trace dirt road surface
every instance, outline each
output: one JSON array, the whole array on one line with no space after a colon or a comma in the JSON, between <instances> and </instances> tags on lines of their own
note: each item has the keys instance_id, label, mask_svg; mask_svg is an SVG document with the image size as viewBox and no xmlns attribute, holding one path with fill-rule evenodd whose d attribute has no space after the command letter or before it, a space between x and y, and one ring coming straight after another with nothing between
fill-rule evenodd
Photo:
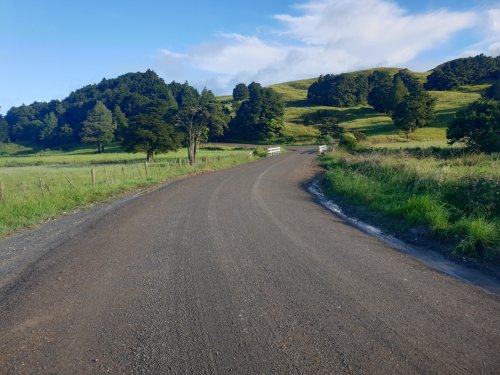
<instances>
[{"instance_id":1,"label":"dirt road surface","mask_svg":"<svg viewBox=\"0 0 500 375\"><path fill-rule=\"evenodd\" d=\"M50 250L0 290L0 374L435 374L500 374L500 300L495 295L438 272L345 223L316 203L301 185L314 174L314 153L303 148L229 170L196 176L174 182L109 210Z\"/></svg>"}]
</instances>

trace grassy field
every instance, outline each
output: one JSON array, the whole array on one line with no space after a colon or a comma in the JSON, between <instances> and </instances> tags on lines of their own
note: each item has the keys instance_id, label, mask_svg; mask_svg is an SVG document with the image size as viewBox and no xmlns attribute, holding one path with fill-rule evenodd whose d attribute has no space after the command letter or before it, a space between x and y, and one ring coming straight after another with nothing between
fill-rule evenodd
<instances>
[{"instance_id":1,"label":"grassy field","mask_svg":"<svg viewBox=\"0 0 500 375\"><path fill-rule=\"evenodd\" d=\"M253 160L252 149L225 147L209 147L201 149L197 166L189 166L186 159L186 150L156 156L154 163L144 164L145 155L123 153L116 147L110 147L107 153L98 155L90 147L80 147L69 152L53 151L40 151L32 154L29 147L2 145L4 154L9 150L13 155L0 155L0 237L18 229L34 225L67 212L96 202L103 201L124 193L181 176L235 166Z\"/></svg>"},{"instance_id":2,"label":"grassy field","mask_svg":"<svg viewBox=\"0 0 500 375\"><path fill-rule=\"evenodd\" d=\"M459 149L417 150L386 150L361 151L353 154L341 151L323 158L322 163L327 169L324 181L324 187L328 193L342 196L351 204L365 207L383 223L383 217L391 217L397 220L396 230L416 228L428 238L433 239L437 238L451 244L453 248L452 254L476 257L500 263L500 154L468 154Z\"/></svg>"}]
</instances>

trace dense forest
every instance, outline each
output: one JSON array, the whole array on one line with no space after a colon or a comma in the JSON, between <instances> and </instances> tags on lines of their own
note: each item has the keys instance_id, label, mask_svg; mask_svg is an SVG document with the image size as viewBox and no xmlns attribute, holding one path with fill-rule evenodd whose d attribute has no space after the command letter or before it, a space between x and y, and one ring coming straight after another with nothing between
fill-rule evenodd
<instances>
[{"instance_id":1,"label":"dense forest","mask_svg":"<svg viewBox=\"0 0 500 375\"><path fill-rule=\"evenodd\" d=\"M28 142L49 148L65 148L81 143L95 143L98 152L104 151L104 145L114 140L120 141L125 150L132 152L146 152L150 160L154 153L178 148L182 145L193 145L193 163L196 157L196 143L222 139L229 134L233 139L260 140L264 141L280 135L283 124L283 103L278 95L255 82L247 86L241 82L234 90L244 92L243 96L236 95L237 110L231 119L231 108L218 102L210 90L204 89L201 93L187 83L181 84L174 81L167 85L154 71L149 70L144 73L129 73L113 79L103 79L100 83L88 85L73 92L62 101L38 102L11 108L3 119L0 115L0 141Z\"/></svg>"},{"instance_id":2,"label":"dense forest","mask_svg":"<svg viewBox=\"0 0 500 375\"><path fill-rule=\"evenodd\" d=\"M7 113L5 118L9 126L9 134L11 141L29 141L48 147L60 147L80 142L82 138L82 127L90 110L94 108L97 102L102 102L106 108L114 112L115 117L120 117L122 113L125 118L129 119L141 113L145 107L153 105L162 108L166 113L168 109L175 109L178 105L170 87L153 71L149 70L144 73L129 73L114 79L104 79L98 84L88 85L71 93L68 97L61 101L55 100L48 102L35 102L29 105L23 105L11 108ZM180 85L172 82L171 87L181 86L185 91L189 91L188 84Z\"/></svg>"},{"instance_id":3,"label":"dense forest","mask_svg":"<svg viewBox=\"0 0 500 375\"><path fill-rule=\"evenodd\" d=\"M425 88L429 90L450 90L462 85L474 84L478 83L482 80L489 79L500 79L500 56L494 57L489 57L482 54L474 57L461 58L446 62L436 67L428 77Z\"/></svg>"}]
</instances>

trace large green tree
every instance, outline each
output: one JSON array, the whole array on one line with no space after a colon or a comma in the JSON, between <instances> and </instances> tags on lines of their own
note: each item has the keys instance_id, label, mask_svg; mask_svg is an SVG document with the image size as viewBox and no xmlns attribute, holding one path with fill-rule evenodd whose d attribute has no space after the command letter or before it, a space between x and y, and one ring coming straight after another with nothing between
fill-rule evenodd
<instances>
[{"instance_id":1,"label":"large green tree","mask_svg":"<svg viewBox=\"0 0 500 375\"><path fill-rule=\"evenodd\" d=\"M457 142L464 142L470 150L489 152L500 152L500 102L496 100L486 99L482 99L472 103L464 110L457 113L455 119L452 121L447 130L447 139L450 144Z\"/></svg>"},{"instance_id":2,"label":"large green tree","mask_svg":"<svg viewBox=\"0 0 500 375\"><path fill-rule=\"evenodd\" d=\"M394 125L408 133L414 132L413 131L418 128L430 125L435 116L434 108L435 104L435 99L429 95L426 91L422 89L420 91L407 95L402 102L399 103L395 108L392 117Z\"/></svg>"},{"instance_id":3,"label":"large green tree","mask_svg":"<svg viewBox=\"0 0 500 375\"><path fill-rule=\"evenodd\" d=\"M249 91L247 86L243 83L238 83L233 90L232 96L234 101L240 101L248 99L249 95Z\"/></svg>"},{"instance_id":4,"label":"large green tree","mask_svg":"<svg viewBox=\"0 0 500 375\"><path fill-rule=\"evenodd\" d=\"M122 146L126 152L146 152L146 161L153 161L154 154L164 152L173 151L180 148L183 136L168 120L168 112L171 108L164 102L151 102L142 108L141 113L137 114L129 119L129 125L123 135Z\"/></svg>"},{"instance_id":5,"label":"large green tree","mask_svg":"<svg viewBox=\"0 0 500 375\"><path fill-rule=\"evenodd\" d=\"M116 125L113 119L111 111L101 102L99 100L92 109L88 113L86 119L83 123L81 134L81 140L85 143L94 143L98 146L96 151L100 153L104 151L104 145L112 141L116 127Z\"/></svg>"},{"instance_id":6,"label":"large green tree","mask_svg":"<svg viewBox=\"0 0 500 375\"><path fill-rule=\"evenodd\" d=\"M368 103L377 111L383 113L389 113L391 107L390 102L390 96L393 83L392 77L388 71L376 70L369 77L369 84L371 89L368 95Z\"/></svg>"},{"instance_id":7,"label":"large green tree","mask_svg":"<svg viewBox=\"0 0 500 375\"><path fill-rule=\"evenodd\" d=\"M394 124L408 134L418 128L430 125L435 116L434 108L436 100L427 92L417 78L409 71L405 69L398 72L393 78L393 84L389 98L389 108Z\"/></svg>"},{"instance_id":8,"label":"large green tree","mask_svg":"<svg viewBox=\"0 0 500 375\"><path fill-rule=\"evenodd\" d=\"M177 126L185 135L185 143L187 144L189 161L191 165L196 164L198 150L202 142L206 142L211 137L218 137L222 136L227 126L228 119L226 114L223 109L222 105L218 103L213 93L205 88L197 98L195 102L192 101L181 106L174 119Z\"/></svg>"},{"instance_id":9,"label":"large green tree","mask_svg":"<svg viewBox=\"0 0 500 375\"><path fill-rule=\"evenodd\" d=\"M229 127L231 137L235 139L270 141L284 134L284 107L282 99L280 95L271 89L262 87L259 83L253 82L249 86L249 99L245 100L238 109L236 115L232 120Z\"/></svg>"},{"instance_id":10,"label":"large green tree","mask_svg":"<svg viewBox=\"0 0 500 375\"><path fill-rule=\"evenodd\" d=\"M395 77L391 88L389 94L387 105L389 113L393 113L397 106L404 101L409 94L409 92L402 80L398 77Z\"/></svg>"}]
</instances>

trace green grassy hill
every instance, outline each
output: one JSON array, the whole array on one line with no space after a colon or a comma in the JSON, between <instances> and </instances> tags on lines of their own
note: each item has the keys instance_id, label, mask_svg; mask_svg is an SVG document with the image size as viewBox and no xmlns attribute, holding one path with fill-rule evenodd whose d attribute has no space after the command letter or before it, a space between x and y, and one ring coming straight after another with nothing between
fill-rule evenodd
<instances>
[{"instance_id":1,"label":"green grassy hill","mask_svg":"<svg viewBox=\"0 0 500 375\"><path fill-rule=\"evenodd\" d=\"M400 131L393 125L390 117L375 111L369 106L342 108L311 105L306 101L308 88L316 79L309 79L282 83L269 86L284 97L285 105L285 125L287 135L297 137L308 137L317 136L318 132L314 125L320 122L322 117L329 116L337 117L345 128L364 132L368 136L364 143L367 147L384 147L388 148L446 146L446 128L456 112L479 98L482 91L487 88L490 84L475 85L459 87L456 91L430 91L437 100L436 109L436 118L432 126L418 129L407 138L405 134ZM355 72L352 74L367 74L375 70L385 70L394 75L400 68L378 68ZM424 83L430 72L414 73Z\"/></svg>"}]
</instances>

